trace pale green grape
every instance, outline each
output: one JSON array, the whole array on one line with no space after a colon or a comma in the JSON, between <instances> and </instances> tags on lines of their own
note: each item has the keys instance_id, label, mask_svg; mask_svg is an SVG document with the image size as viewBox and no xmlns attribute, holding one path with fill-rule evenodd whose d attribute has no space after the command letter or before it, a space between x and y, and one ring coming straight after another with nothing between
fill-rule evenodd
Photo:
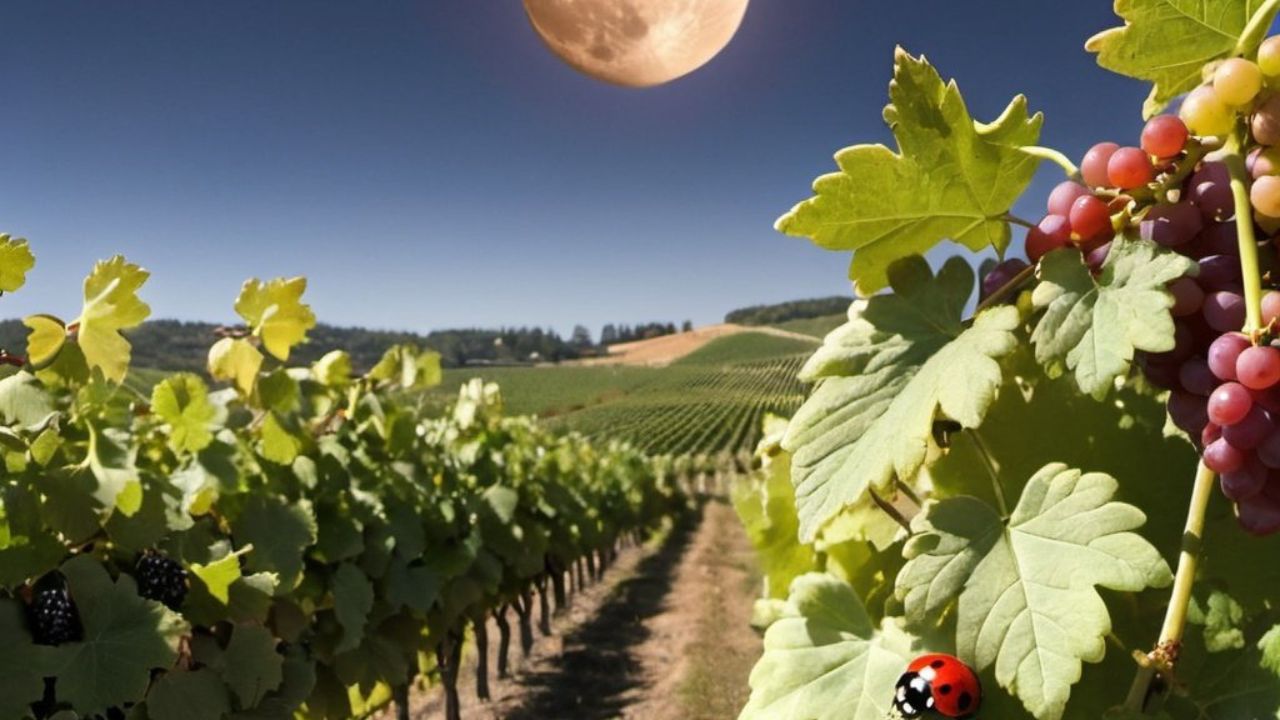
<instances>
[{"instance_id":1,"label":"pale green grape","mask_svg":"<svg viewBox=\"0 0 1280 720\"><path fill-rule=\"evenodd\" d=\"M1221 101L1231 106L1245 106L1256 97L1262 86L1262 74L1258 66L1251 61L1240 58L1231 58L1221 63L1213 74L1213 89Z\"/></svg>"},{"instance_id":2,"label":"pale green grape","mask_svg":"<svg viewBox=\"0 0 1280 720\"><path fill-rule=\"evenodd\" d=\"M1192 133L1202 136L1220 136L1228 134L1234 125L1234 113L1218 96L1213 87L1205 85L1197 88L1188 95L1180 108L1179 115Z\"/></svg>"},{"instance_id":3,"label":"pale green grape","mask_svg":"<svg viewBox=\"0 0 1280 720\"><path fill-rule=\"evenodd\" d=\"M1250 191L1250 200L1255 210L1266 216L1273 217L1280 217L1280 177L1274 176L1265 176L1255 180Z\"/></svg>"},{"instance_id":4,"label":"pale green grape","mask_svg":"<svg viewBox=\"0 0 1280 720\"><path fill-rule=\"evenodd\" d=\"M1268 78L1274 78L1280 76L1280 36L1274 36L1263 42L1258 51L1257 62L1262 74Z\"/></svg>"}]
</instances>

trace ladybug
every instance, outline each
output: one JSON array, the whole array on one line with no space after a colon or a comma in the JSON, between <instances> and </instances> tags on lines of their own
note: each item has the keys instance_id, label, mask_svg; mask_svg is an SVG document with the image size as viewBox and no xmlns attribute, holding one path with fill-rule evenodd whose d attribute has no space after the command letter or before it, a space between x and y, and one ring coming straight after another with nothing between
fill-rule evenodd
<instances>
[{"instance_id":1,"label":"ladybug","mask_svg":"<svg viewBox=\"0 0 1280 720\"><path fill-rule=\"evenodd\" d=\"M957 658L946 654L925 654L912 661L896 685L893 707L902 718L909 720L923 717L930 711L947 718L960 720L973 717L981 702L981 685L976 673L968 666Z\"/></svg>"}]
</instances>

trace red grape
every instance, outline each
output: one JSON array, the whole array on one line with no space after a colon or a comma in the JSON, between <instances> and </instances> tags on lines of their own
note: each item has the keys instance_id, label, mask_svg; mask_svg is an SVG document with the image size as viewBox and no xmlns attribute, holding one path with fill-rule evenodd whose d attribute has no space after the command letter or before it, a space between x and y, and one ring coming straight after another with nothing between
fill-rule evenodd
<instances>
[{"instance_id":1,"label":"red grape","mask_svg":"<svg viewBox=\"0 0 1280 720\"><path fill-rule=\"evenodd\" d=\"M1027 234L1025 251L1029 260L1037 262L1050 251L1064 247L1070 244L1070 227L1068 219L1064 216L1058 215L1046 215L1035 228L1031 228Z\"/></svg>"},{"instance_id":2,"label":"red grape","mask_svg":"<svg viewBox=\"0 0 1280 720\"><path fill-rule=\"evenodd\" d=\"M1193 239L1202 230L1203 224L1202 217L1198 208L1190 203L1178 203L1157 205L1151 208L1140 223L1140 233L1142 238L1169 247L1174 247L1182 245Z\"/></svg>"},{"instance_id":3,"label":"red grape","mask_svg":"<svg viewBox=\"0 0 1280 720\"><path fill-rule=\"evenodd\" d=\"M1209 421L1226 428L1243 420L1248 414L1253 404L1252 397L1245 387L1235 382L1227 382L1217 388L1209 397L1206 409Z\"/></svg>"},{"instance_id":4,"label":"red grape","mask_svg":"<svg viewBox=\"0 0 1280 720\"><path fill-rule=\"evenodd\" d=\"M1241 450L1253 449L1266 439L1273 427L1272 420L1266 411L1255 405L1242 420L1235 424L1223 428L1222 437L1234 447Z\"/></svg>"},{"instance_id":5,"label":"red grape","mask_svg":"<svg viewBox=\"0 0 1280 720\"><path fill-rule=\"evenodd\" d=\"M1141 148L1125 147L1116 150L1108 160L1107 169L1109 182L1112 186L1123 189L1132 189L1140 187L1150 182L1154 175L1154 169L1148 155Z\"/></svg>"},{"instance_id":6,"label":"red grape","mask_svg":"<svg viewBox=\"0 0 1280 720\"><path fill-rule=\"evenodd\" d=\"M1280 529L1280 500L1275 499L1269 492L1270 486L1277 482L1269 478L1268 486L1263 492L1238 502L1236 510L1238 521L1241 527L1252 534L1260 536L1273 534Z\"/></svg>"},{"instance_id":7,"label":"red grape","mask_svg":"<svg viewBox=\"0 0 1280 720\"><path fill-rule=\"evenodd\" d=\"M1179 382L1186 391L1196 395L1208 397L1219 384L1219 379L1214 376L1208 365L1207 361L1199 357L1192 357L1184 362L1179 368Z\"/></svg>"},{"instance_id":8,"label":"red grape","mask_svg":"<svg viewBox=\"0 0 1280 720\"><path fill-rule=\"evenodd\" d=\"M1218 439L1205 447L1202 456L1205 465L1215 473L1222 474L1233 472L1239 469L1244 463L1244 454L1239 450L1233 447L1224 439Z\"/></svg>"},{"instance_id":9,"label":"red grape","mask_svg":"<svg viewBox=\"0 0 1280 720\"><path fill-rule=\"evenodd\" d=\"M1206 426L1211 422L1207 414L1205 398L1177 390L1170 393L1167 403L1168 415L1175 425L1193 437L1200 436Z\"/></svg>"},{"instance_id":10,"label":"red grape","mask_svg":"<svg viewBox=\"0 0 1280 720\"><path fill-rule=\"evenodd\" d=\"M1238 356L1236 364L1236 376L1239 383L1250 389L1257 390L1263 390L1271 387L1280 381L1280 351L1268 346L1257 346L1247 348Z\"/></svg>"},{"instance_id":11,"label":"red grape","mask_svg":"<svg viewBox=\"0 0 1280 720\"><path fill-rule=\"evenodd\" d=\"M1199 285L1191 277L1183 277L1173 281L1169 284L1168 288L1174 298L1174 303L1170 313L1175 317L1184 317L1200 311L1204 298L1204 294Z\"/></svg>"},{"instance_id":12,"label":"red grape","mask_svg":"<svg viewBox=\"0 0 1280 720\"><path fill-rule=\"evenodd\" d=\"M1243 297L1237 293L1225 291L1220 291L1207 294L1202 309L1202 314L1210 327L1221 332L1226 332L1239 329L1245 321L1246 313Z\"/></svg>"},{"instance_id":13,"label":"red grape","mask_svg":"<svg viewBox=\"0 0 1280 720\"><path fill-rule=\"evenodd\" d=\"M1238 333L1228 333L1217 338L1210 346L1207 353L1207 362L1214 375L1224 381L1231 381L1236 380L1236 366L1239 355L1252 344L1245 336Z\"/></svg>"},{"instance_id":14,"label":"red grape","mask_svg":"<svg viewBox=\"0 0 1280 720\"><path fill-rule=\"evenodd\" d=\"M1019 258L1011 258L998 264L983 278L981 291L981 295L983 299L991 295L1013 280L1016 276L1028 267L1027 263Z\"/></svg>"},{"instance_id":15,"label":"red grape","mask_svg":"<svg viewBox=\"0 0 1280 720\"><path fill-rule=\"evenodd\" d=\"M1160 158L1168 158L1179 154L1185 145L1189 135L1185 123L1175 115L1159 115L1150 119L1145 125L1141 135L1141 148L1151 155Z\"/></svg>"},{"instance_id":16,"label":"red grape","mask_svg":"<svg viewBox=\"0 0 1280 720\"><path fill-rule=\"evenodd\" d=\"M1221 474L1220 485L1224 494L1230 499L1237 502L1254 496L1261 492L1267 483L1268 475L1268 468L1255 458L1249 458L1236 470Z\"/></svg>"},{"instance_id":17,"label":"red grape","mask_svg":"<svg viewBox=\"0 0 1280 720\"><path fill-rule=\"evenodd\" d=\"M1072 231L1076 236L1082 239L1087 239L1095 237L1111 227L1110 214L1107 204L1096 197L1090 195L1077 198L1072 205L1069 215L1069 219Z\"/></svg>"},{"instance_id":18,"label":"red grape","mask_svg":"<svg viewBox=\"0 0 1280 720\"><path fill-rule=\"evenodd\" d=\"M1257 454L1262 463L1271 468L1276 469L1280 469L1280 428L1276 428L1261 442L1257 448Z\"/></svg>"},{"instance_id":19,"label":"red grape","mask_svg":"<svg viewBox=\"0 0 1280 720\"><path fill-rule=\"evenodd\" d=\"M1264 324L1269 325L1278 318L1280 318L1280 292L1272 290L1266 292L1261 299L1261 319Z\"/></svg>"}]
</instances>

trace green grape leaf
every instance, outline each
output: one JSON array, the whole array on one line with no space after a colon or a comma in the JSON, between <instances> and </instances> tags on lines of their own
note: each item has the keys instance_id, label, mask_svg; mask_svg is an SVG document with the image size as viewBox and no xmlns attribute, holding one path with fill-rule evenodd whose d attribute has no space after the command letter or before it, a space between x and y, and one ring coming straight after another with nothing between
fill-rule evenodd
<instances>
[{"instance_id":1,"label":"green grape leaf","mask_svg":"<svg viewBox=\"0 0 1280 720\"><path fill-rule=\"evenodd\" d=\"M266 695L253 709L236 713L232 720L293 720L297 709L311 694L316 682L315 663L306 659L304 649L292 645L285 653L282 669L282 681L277 689Z\"/></svg>"},{"instance_id":2,"label":"green grape leaf","mask_svg":"<svg viewBox=\"0 0 1280 720\"><path fill-rule=\"evenodd\" d=\"M0 380L0 420L9 425L15 425L26 428L35 428L45 424L55 412L53 399L32 374L25 372L18 372Z\"/></svg>"},{"instance_id":3,"label":"green grape leaf","mask_svg":"<svg viewBox=\"0 0 1280 720\"><path fill-rule=\"evenodd\" d=\"M150 720L220 720L232 710L226 687L218 676L208 668L188 672L172 671L159 678L147 696L147 715Z\"/></svg>"},{"instance_id":4,"label":"green grape leaf","mask_svg":"<svg viewBox=\"0 0 1280 720\"><path fill-rule=\"evenodd\" d=\"M302 446L301 440L285 429L276 416L275 412L267 412L260 430L260 438L259 451L265 459L283 465L289 465L297 458Z\"/></svg>"},{"instance_id":5,"label":"green grape leaf","mask_svg":"<svg viewBox=\"0 0 1280 720\"><path fill-rule=\"evenodd\" d=\"M801 372L801 379L819 382L790 424L782 446L793 453L791 472L796 491L802 541L811 541L824 522L865 496L869 489L885 491L896 477L909 481L925 462L935 420L940 413L967 428L980 425L1003 380L999 359L1017 347L1018 310L1008 305L982 311L967 329L961 318L975 281L972 269L960 257L947 261L935 278L924 260L918 256L897 262L889 273L894 292L854 303L849 322L831 333Z\"/></svg>"},{"instance_id":6,"label":"green grape leaf","mask_svg":"<svg viewBox=\"0 0 1280 720\"><path fill-rule=\"evenodd\" d=\"M169 446L176 452L196 453L208 446L213 440L212 424L217 415L215 407L209 402L207 387L199 377L191 373L179 373L165 379L153 387L151 398L152 411L169 425Z\"/></svg>"},{"instance_id":7,"label":"green grape leaf","mask_svg":"<svg viewBox=\"0 0 1280 720\"><path fill-rule=\"evenodd\" d=\"M342 639L334 652L341 653L358 648L364 636L364 629L374 602L374 592L372 584L363 572L350 563L343 563L338 569L333 579L332 591L334 596L335 611L339 624L343 627Z\"/></svg>"},{"instance_id":8,"label":"green grape leaf","mask_svg":"<svg viewBox=\"0 0 1280 720\"><path fill-rule=\"evenodd\" d=\"M1257 48L1261 35L1249 39L1241 45L1246 26L1264 4L1264 0L1116 0L1115 11L1125 22L1124 26L1102 31L1087 41L1085 49L1096 54L1099 65L1113 72L1154 83L1144 107L1144 117L1160 113L1173 98L1201 84L1203 67L1208 63L1240 53L1251 57ZM1270 7L1268 13L1270 17L1259 18L1263 30L1269 27L1277 9Z\"/></svg>"},{"instance_id":9,"label":"green grape leaf","mask_svg":"<svg viewBox=\"0 0 1280 720\"><path fill-rule=\"evenodd\" d=\"M20 238L13 238L7 234L0 234L0 293L16 291L24 285L26 280L26 273L35 266L35 258L30 249L27 240Z\"/></svg>"},{"instance_id":10,"label":"green grape leaf","mask_svg":"<svg viewBox=\"0 0 1280 720\"><path fill-rule=\"evenodd\" d=\"M1082 391L1098 396L1105 395L1116 378L1127 374L1135 351L1164 352L1174 347L1174 323L1169 312L1174 300L1165 287L1169 281L1195 271L1197 265L1190 259L1139 240L1115 241L1096 283L1077 250L1062 250L1049 253L1040 263L1040 282L1031 296L1036 307L1046 310L1032 334L1037 359L1052 378L1071 368Z\"/></svg>"},{"instance_id":11,"label":"green grape leaf","mask_svg":"<svg viewBox=\"0 0 1280 720\"><path fill-rule=\"evenodd\" d=\"M338 388L346 386L350 383L352 372L351 356L342 350L333 350L323 356L312 365L312 376L319 382L327 387Z\"/></svg>"},{"instance_id":12,"label":"green grape leaf","mask_svg":"<svg viewBox=\"0 0 1280 720\"><path fill-rule=\"evenodd\" d=\"M99 261L84 282L84 303L80 317L75 322L79 323L77 334L79 346L89 367L100 369L108 380L118 383L124 379L131 357L131 345L119 331L140 325L150 314L150 307L140 300L137 293L150 275L147 271L118 255L106 261Z\"/></svg>"},{"instance_id":13,"label":"green grape leaf","mask_svg":"<svg viewBox=\"0 0 1280 720\"><path fill-rule=\"evenodd\" d=\"M95 499L104 508L117 510L126 516L133 516L142 507L143 489L135 463L138 448L132 444L130 436L124 431L114 428L100 428L96 422L89 422L89 435L88 464L98 483L93 495Z\"/></svg>"},{"instance_id":14,"label":"green grape leaf","mask_svg":"<svg viewBox=\"0 0 1280 720\"><path fill-rule=\"evenodd\" d=\"M1260 666L1280 678L1280 625L1276 625L1264 634L1257 644L1257 648L1261 653Z\"/></svg>"},{"instance_id":15,"label":"green grape leaf","mask_svg":"<svg viewBox=\"0 0 1280 720\"><path fill-rule=\"evenodd\" d=\"M1229 595L1221 591L1213 590L1203 607L1197 598L1192 597L1188 612L1188 621L1200 625L1204 625L1204 639L1206 650L1211 653L1215 653L1244 648L1245 641L1242 623L1244 616L1243 608Z\"/></svg>"},{"instance_id":16,"label":"green grape leaf","mask_svg":"<svg viewBox=\"0 0 1280 720\"><path fill-rule=\"evenodd\" d=\"M795 492L790 479L790 456L783 451L774 456L765 459L766 465L761 472L743 477L733 486L731 494L734 507L756 551L756 557L764 574L768 597L784 599L793 580L799 575L820 568L813 546L798 541L798 522L795 503Z\"/></svg>"},{"instance_id":17,"label":"green grape leaf","mask_svg":"<svg viewBox=\"0 0 1280 720\"><path fill-rule=\"evenodd\" d=\"M23 609L17 602L7 599L0 599L0 645L4 650L0 655L0 718L20 718L28 716L30 704L41 699L44 692L44 676L50 673L53 659L51 648L35 645L25 627Z\"/></svg>"},{"instance_id":18,"label":"green grape leaf","mask_svg":"<svg viewBox=\"0 0 1280 720\"><path fill-rule=\"evenodd\" d=\"M27 340L28 361L33 369L41 370L47 367L57 359L67 342L67 332L65 323L55 316L44 314L36 314L24 318L23 323L30 331Z\"/></svg>"},{"instance_id":19,"label":"green grape leaf","mask_svg":"<svg viewBox=\"0 0 1280 720\"><path fill-rule=\"evenodd\" d=\"M244 339L227 337L221 339L212 346L209 353L207 366L210 376L219 381L231 381L241 393L247 396L252 394L264 358L261 352L248 341Z\"/></svg>"},{"instance_id":20,"label":"green grape leaf","mask_svg":"<svg viewBox=\"0 0 1280 720\"><path fill-rule=\"evenodd\" d=\"M255 278L246 281L235 303L235 310L248 324L256 336L260 337L267 351L281 361L287 361L292 347L305 339L306 331L316 326L316 318L310 307L300 301L306 287L306 280L303 276L289 279L277 278L265 283Z\"/></svg>"},{"instance_id":21,"label":"green grape leaf","mask_svg":"<svg viewBox=\"0 0 1280 720\"><path fill-rule=\"evenodd\" d=\"M1019 148L1037 143L1042 116L1029 117L1024 96L1016 96L997 120L987 126L973 121L954 81L947 84L923 57L916 59L899 48L896 53L894 79L890 86L891 103L883 115L901 147L898 155L884 145L858 145L841 150L835 157L840 171L817 178L813 186L815 196L802 202L777 221L777 230L790 235L806 237L825 249L855 251L849 274L863 295L878 291L888 283L886 272L892 261L927 251L945 238L977 251L990 246L1003 251L1012 237L1005 215L1032 180L1038 161Z\"/></svg>"},{"instance_id":22,"label":"green grape leaf","mask_svg":"<svg viewBox=\"0 0 1280 720\"><path fill-rule=\"evenodd\" d=\"M1027 709L1040 720L1057 720L1063 713L1072 688L1082 675L1082 661L1099 662L1105 655L1105 637L1111 630L1110 613L1094 586L1129 592L1169 585L1173 575L1157 550L1133 531L1146 522L1138 508L1111 500L1119 484L1108 475L1076 471L1059 464L1049 464L1030 479L1007 525L994 509L973 497L960 496L929 505L913 524L916 533L903 549L908 562L897 579L897 595L904 602L908 619L920 626L931 625L952 602L957 600L957 653L981 670L994 666L997 682L1017 695Z\"/></svg>"},{"instance_id":23,"label":"green grape leaf","mask_svg":"<svg viewBox=\"0 0 1280 720\"><path fill-rule=\"evenodd\" d=\"M70 703L77 711L86 716L105 712L107 708L141 700L149 685L152 669L169 669L177 659L179 640L190 630L182 618L159 603L141 598L132 579L127 574L114 581L97 559L82 554L66 563L61 569L78 610L84 631L84 641L59 645L56 673L59 699Z\"/></svg>"},{"instance_id":24,"label":"green grape leaf","mask_svg":"<svg viewBox=\"0 0 1280 720\"><path fill-rule=\"evenodd\" d=\"M242 707L249 708L256 706L268 693L279 688L283 680L283 669L284 659L276 650L277 641L266 628L255 625L236 625L233 629L230 642L214 667L221 672L223 678L239 700Z\"/></svg>"},{"instance_id":25,"label":"green grape leaf","mask_svg":"<svg viewBox=\"0 0 1280 720\"><path fill-rule=\"evenodd\" d=\"M889 711L896 683L913 652L914 639L890 622L877 631L861 602L850 586L829 575L813 573L797 577L782 616L771 623L764 637L764 653L750 674L751 697L738 720L883 720Z\"/></svg>"},{"instance_id":26,"label":"green grape leaf","mask_svg":"<svg viewBox=\"0 0 1280 720\"><path fill-rule=\"evenodd\" d=\"M403 388L424 388L438 385L442 380L442 375L439 352L421 351L415 346L410 344L394 345L387 350L377 364L369 371L368 376L375 380L398 382Z\"/></svg>"},{"instance_id":27,"label":"green grape leaf","mask_svg":"<svg viewBox=\"0 0 1280 720\"><path fill-rule=\"evenodd\" d=\"M273 572L278 574L280 582L277 593L283 595L294 589L302 578L304 550L317 541L317 528L309 501L301 501L288 506L283 500L256 495L246 503L243 510L233 523L233 533L237 546L253 545L254 551L245 557L245 568L250 572Z\"/></svg>"}]
</instances>

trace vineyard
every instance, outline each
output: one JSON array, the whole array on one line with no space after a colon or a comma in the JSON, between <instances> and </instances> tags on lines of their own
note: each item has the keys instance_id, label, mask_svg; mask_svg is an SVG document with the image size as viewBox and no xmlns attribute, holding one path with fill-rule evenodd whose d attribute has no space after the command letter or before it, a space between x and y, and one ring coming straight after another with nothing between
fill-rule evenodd
<instances>
[{"instance_id":1,"label":"vineyard","mask_svg":"<svg viewBox=\"0 0 1280 720\"><path fill-rule=\"evenodd\" d=\"M575 431L599 441L624 440L650 455L705 455L750 453L760 439L760 425L766 413L790 414L800 406L806 387L795 378L813 344L804 341L750 331L716 339L665 368L614 366L465 369L446 370L441 388L430 395L438 403L471 377L501 384L515 411L539 416L549 427Z\"/></svg>"},{"instance_id":2,"label":"vineyard","mask_svg":"<svg viewBox=\"0 0 1280 720\"><path fill-rule=\"evenodd\" d=\"M28 357L2 354L7 371L0 383L0 429L5 465L0 508L0 635L7 650L0 664L0 718L225 718L355 717L394 701L403 715L415 677L444 687L447 717L458 718L457 683L464 636L483 648L490 616L502 627L500 670L511 643L508 618L514 610L521 646L532 644L535 613L566 603L566 585L598 576L611 562L619 542L662 526L687 506L671 468L620 442L591 444L579 435L549 433L527 418L504 415L497 385L468 381L444 414L423 412L416 398L441 378L437 356L406 346L393 347L370 372L356 376L345 353L335 350L311 366L288 367L290 353L315 323L301 278L246 282L234 305L245 324L214 343L208 357L213 389L194 373L157 378L147 396L128 384L130 345L120 331L140 324L151 312L140 296L149 273L119 256L98 263L85 281L82 314L69 322L50 315L28 316ZM16 292L35 261L27 241L0 237L0 291ZM481 667L478 681L483 688L490 669Z\"/></svg>"}]
</instances>

